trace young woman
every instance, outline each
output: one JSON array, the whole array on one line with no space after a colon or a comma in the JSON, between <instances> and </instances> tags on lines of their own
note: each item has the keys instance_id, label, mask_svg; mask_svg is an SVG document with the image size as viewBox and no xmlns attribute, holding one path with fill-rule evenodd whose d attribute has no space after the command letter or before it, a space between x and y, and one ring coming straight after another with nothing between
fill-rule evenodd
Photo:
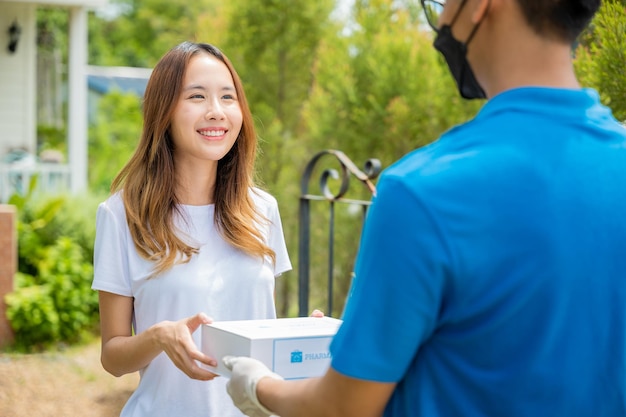
<instances>
[{"instance_id":1,"label":"young woman","mask_svg":"<svg viewBox=\"0 0 626 417\"><path fill-rule=\"evenodd\" d=\"M230 61L216 48L208 44L185 42L168 51L155 67L147 86L144 101L144 129L136 152L112 183L112 195L98 208L93 289L99 290L102 340L101 362L106 370L115 376L140 371L140 383L122 411L124 417L163 416L210 417L242 416L226 394L224 378L217 378L201 365L216 366L216 361L199 352L200 337L199 326L214 320L263 319L276 317L273 294L275 277L291 268L285 245L276 200L253 185L253 172L256 153L256 134L241 82Z\"/></svg>"}]
</instances>

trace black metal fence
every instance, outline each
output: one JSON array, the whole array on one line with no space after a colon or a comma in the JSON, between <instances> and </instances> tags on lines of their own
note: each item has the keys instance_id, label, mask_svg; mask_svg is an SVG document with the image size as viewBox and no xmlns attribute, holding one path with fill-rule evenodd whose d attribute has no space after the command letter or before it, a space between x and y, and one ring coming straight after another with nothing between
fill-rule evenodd
<instances>
[{"instance_id":1,"label":"black metal fence","mask_svg":"<svg viewBox=\"0 0 626 417\"><path fill-rule=\"evenodd\" d=\"M301 179L301 192L299 208L299 265L298 269L299 279L299 316L305 316L309 314L311 251L310 247L311 237L311 202L316 202L328 204L328 218L327 297L328 303L325 314L331 317L333 313L333 306L335 235L335 208L337 203L342 203L360 206L364 219L370 203L370 199L353 199L345 197L349 190L351 175L359 180L369 192L369 197L375 195L375 187L372 182L379 174L381 170L381 162L377 159L371 159L367 160L362 171L342 152L337 150L325 150L316 154L307 164ZM334 157L334 165L339 164L339 170L332 168L323 169L319 178L320 195L309 193L309 185L316 166L325 157ZM329 180L337 181L339 190L335 192L331 191Z\"/></svg>"}]
</instances>

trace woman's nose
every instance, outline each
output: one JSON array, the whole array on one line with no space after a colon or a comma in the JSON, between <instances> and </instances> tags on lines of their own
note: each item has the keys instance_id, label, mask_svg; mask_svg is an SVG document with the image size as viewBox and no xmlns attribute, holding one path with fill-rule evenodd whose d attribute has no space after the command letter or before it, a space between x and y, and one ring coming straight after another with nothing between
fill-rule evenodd
<instances>
[{"instance_id":1,"label":"woman's nose","mask_svg":"<svg viewBox=\"0 0 626 417\"><path fill-rule=\"evenodd\" d=\"M224 116L224 112L222 107L218 100L209 100L206 113L205 116L206 119L222 119L226 116Z\"/></svg>"}]
</instances>

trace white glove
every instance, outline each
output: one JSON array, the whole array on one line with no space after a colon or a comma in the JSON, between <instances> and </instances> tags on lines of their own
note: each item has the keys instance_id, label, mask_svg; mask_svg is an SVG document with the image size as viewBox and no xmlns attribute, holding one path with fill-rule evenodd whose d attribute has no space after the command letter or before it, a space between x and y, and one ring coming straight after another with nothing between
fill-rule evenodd
<instances>
[{"instance_id":1,"label":"white glove","mask_svg":"<svg viewBox=\"0 0 626 417\"><path fill-rule=\"evenodd\" d=\"M224 364L231 372L231 377L227 384L227 391L233 401L234 405L242 411L245 415L252 417L267 417L275 415L260 403L257 396L256 389L258 382L265 377L269 377L282 380L283 378L269 370L261 361L247 357L241 357L227 356L222 359Z\"/></svg>"}]
</instances>

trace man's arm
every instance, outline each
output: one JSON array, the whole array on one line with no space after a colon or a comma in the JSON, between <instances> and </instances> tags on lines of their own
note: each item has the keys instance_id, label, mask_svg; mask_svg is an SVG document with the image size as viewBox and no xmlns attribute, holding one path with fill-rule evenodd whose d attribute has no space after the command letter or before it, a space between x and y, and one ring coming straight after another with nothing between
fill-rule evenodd
<instances>
[{"instance_id":1,"label":"man's arm","mask_svg":"<svg viewBox=\"0 0 626 417\"><path fill-rule=\"evenodd\" d=\"M378 417L382 415L386 405L395 387L393 383L381 383L356 379L345 376L330 368L323 377L296 381L283 381L270 378L265 378L260 381L257 387L257 394L261 403L281 417L289 417L293 416L304 417L315 416L336 417Z\"/></svg>"},{"instance_id":2,"label":"man's arm","mask_svg":"<svg viewBox=\"0 0 626 417\"><path fill-rule=\"evenodd\" d=\"M343 375L330 368L323 377L292 381L281 380L259 361L249 358L230 358L224 360L225 364L233 371L228 386L228 391L236 405L251 417L268 416L267 410L282 417L313 417L317 416L332 417L380 417L397 384L360 380ZM254 406L255 403L261 403L262 407Z\"/></svg>"}]
</instances>

